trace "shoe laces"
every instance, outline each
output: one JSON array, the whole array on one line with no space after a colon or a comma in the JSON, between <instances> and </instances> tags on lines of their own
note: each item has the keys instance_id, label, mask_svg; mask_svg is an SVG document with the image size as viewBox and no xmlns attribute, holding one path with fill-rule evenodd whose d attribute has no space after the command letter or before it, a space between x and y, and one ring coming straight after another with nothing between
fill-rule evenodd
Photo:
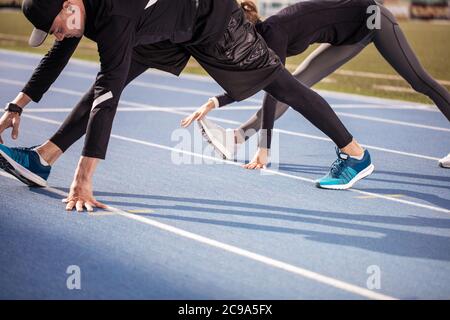
<instances>
[{"instance_id":1,"label":"shoe laces","mask_svg":"<svg viewBox=\"0 0 450 320\"><path fill-rule=\"evenodd\" d=\"M336 147L336 152L338 157L333 163L331 166L331 167L330 171L333 176L339 176L345 168L346 166L346 162L349 156L346 154L342 152L337 148Z\"/></svg>"}]
</instances>

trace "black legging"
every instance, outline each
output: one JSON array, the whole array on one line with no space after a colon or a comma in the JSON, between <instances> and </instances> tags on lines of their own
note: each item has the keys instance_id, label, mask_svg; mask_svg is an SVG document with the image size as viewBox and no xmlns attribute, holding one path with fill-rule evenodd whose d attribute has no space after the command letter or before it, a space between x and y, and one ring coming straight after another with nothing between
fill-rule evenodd
<instances>
[{"instance_id":1,"label":"black legging","mask_svg":"<svg viewBox=\"0 0 450 320\"><path fill-rule=\"evenodd\" d=\"M283 68L276 80L264 89L270 95L266 95L266 99L271 99L276 103L277 100L281 101L291 106L334 141L339 148L344 147L352 141L352 137L326 101L319 95L296 80L287 70ZM94 95L94 89L92 86L67 117L62 125L50 140L64 152L74 143L84 135L86 131ZM128 84L137 77L147 70L148 67L133 60L130 69L126 84ZM268 116L272 121L268 121L267 129L273 129L273 116L275 108L275 104L270 103L266 103L267 108L265 110L264 116ZM270 138L261 143L261 147L270 147ZM271 95L276 96L276 100L270 96ZM271 130L267 130L268 134L270 135ZM267 140L269 144L265 144Z\"/></svg>"},{"instance_id":2,"label":"black legging","mask_svg":"<svg viewBox=\"0 0 450 320\"><path fill-rule=\"evenodd\" d=\"M298 81L309 87L319 82L353 58L372 42L383 57L415 90L429 97L436 105L446 118L450 121L450 95L448 91L428 74L419 61L391 12L385 7L380 5L381 15L381 29L377 29L360 42L352 45L335 46L328 44L322 44L306 58L293 74ZM263 107L238 128L241 136L247 139L259 130L263 121ZM281 102L276 102L275 113L275 120L280 117L289 109L288 104ZM269 96L263 103L275 103ZM261 140L265 140L265 131L260 136Z\"/></svg>"},{"instance_id":3,"label":"black legging","mask_svg":"<svg viewBox=\"0 0 450 320\"><path fill-rule=\"evenodd\" d=\"M271 134L274 123L274 117L277 100L282 102L290 106L295 110L300 113L315 126L328 136L339 148L343 148L351 142L353 138L331 107L321 96L295 79L284 67L277 79L264 89L268 94L265 95L263 106L262 125L263 132L260 136L259 147L270 148L271 142Z\"/></svg>"}]
</instances>

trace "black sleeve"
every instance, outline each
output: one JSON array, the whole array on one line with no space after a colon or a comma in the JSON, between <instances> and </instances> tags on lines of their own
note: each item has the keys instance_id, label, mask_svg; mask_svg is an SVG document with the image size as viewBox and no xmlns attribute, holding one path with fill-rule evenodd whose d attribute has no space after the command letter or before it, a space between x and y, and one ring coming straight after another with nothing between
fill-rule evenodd
<instances>
[{"instance_id":1,"label":"black sleeve","mask_svg":"<svg viewBox=\"0 0 450 320\"><path fill-rule=\"evenodd\" d=\"M58 77L67 64L78 45L81 39L82 38L67 38L61 41L55 41L53 46L40 62L38 66L25 86L22 90L22 92L29 96L34 102L39 102L43 96Z\"/></svg>"},{"instance_id":2,"label":"black sleeve","mask_svg":"<svg viewBox=\"0 0 450 320\"><path fill-rule=\"evenodd\" d=\"M262 35L268 46L272 50L278 55L282 64L285 65L288 45L288 33L280 26L269 26Z\"/></svg>"},{"instance_id":3,"label":"black sleeve","mask_svg":"<svg viewBox=\"0 0 450 320\"><path fill-rule=\"evenodd\" d=\"M82 155L89 157L104 159L109 141L113 122L119 100L122 92L125 86L129 71L131 62L134 38L134 23L128 18L120 16L113 16L111 19L99 33L97 41L100 58L101 69L97 76L94 86L94 97L86 134L84 147Z\"/></svg>"},{"instance_id":4,"label":"black sleeve","mask_svg":"<svg viewBox=\"0 0 450 320\"><path fill-rule=\"evenodd\" d=\"M233 98L226 93L222 93L224 94L214 97L218 100L219 104L219 108L235 102L237 101L233 99Z\"/></svg>"}]
</instances>

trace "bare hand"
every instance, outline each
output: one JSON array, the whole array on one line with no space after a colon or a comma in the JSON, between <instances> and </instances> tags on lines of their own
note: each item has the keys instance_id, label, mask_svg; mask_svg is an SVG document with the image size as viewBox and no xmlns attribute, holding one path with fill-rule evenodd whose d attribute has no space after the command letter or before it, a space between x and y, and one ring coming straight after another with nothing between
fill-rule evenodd
<instances>
[{"instance_id":1,"label":"bare hand","mask_svg":"<svg viewBox=\"0 0 450 320\"><path fill-rule=\"evenodd\" d=\"M12 129L11 135L12 139L16 140L19 134L20 117L18 113L6 111L0 119L0 144L3 144L3 140L1 136L2 132L11 127Z\"/></svg>"},{"instance_id":2,"label":"bare hand","mask_svg":"<svg viewBox=\"0 0 450 320\"><path fill-rule=\"evenodd\" d=\"M94 207L104 209L108 209L107 205L99 202L94 198L92 188L92 183L89 181L81 181L73 180L68 197L62 200L63 203L67 203L66 210L71 211L75 207L78 212L83 212L85 207L88 212L92 212Z\"/></svg>"},{"instance_id":3,"label":"bare hand","mask_svg":"<svg viewBox=\"0 0 450 320\"><path fill-rule=\"evenodd\" d=\"M266 166L268 162L268 149L263 148L259 148L252 160L251 162L242 166L246 169L254 170L257 169L266 169Z\"/></svg>"},{"instance_id":4,"label":"bare hand","mask_svg":"<svg viewBox=\"0 0 450 320\"><path fill-rule=\"evenodd\" d=\"M189 116L185 118L181 121L181 126L185 128L189 126L194 120L202 120L213 108L214 110L214 103L210 101L208 101L208 102L201 106L198 110L194 112Z\"/></svg>"}]
</instances>

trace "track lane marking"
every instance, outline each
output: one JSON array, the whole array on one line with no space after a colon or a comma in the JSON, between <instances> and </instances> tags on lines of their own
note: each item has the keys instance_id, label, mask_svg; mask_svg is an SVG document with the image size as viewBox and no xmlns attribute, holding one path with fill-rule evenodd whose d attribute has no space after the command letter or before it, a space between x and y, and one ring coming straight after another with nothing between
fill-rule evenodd
<instances>
[{"instance_id":1,"label":"track lane marking","mask_svg":"<svg viewBox=\"0 0 450 320\"><path fill-rule=\"evenodd\" d=\"M188 112L171 109L171 108L155 106L122 100L118 104L134 107L156 111L181 115L185 116L191 114ZM441 158L413 153L405 152L387 148L364 144L360 145L364 147L375 150L406 156L429 160L437 161ZM289 135L311 139L330 142L331 139L324 137L307 134L281 129L274 129L278 132ZM50 91L79 97L84 95L83 92L67 89L56 87L52 87L48 90ZM208 116L208 118L215 121L232 125L240 125L241 123L237 121L212 116ZM8 79L0 78L0 83L18 86L24 86L23 82ZM24 113L27 112L25 108Z\"/></svg>"},{"instance_id":2,"label":"track lane marking","mask_svg":"<svg viewBox=\"0 0 450 320\"><path fill-rule=\"evenodd\" d=\"M176 235L185 238L231 253L259 262L268 266L288 272L323 284L360 296L370 299L379 300L398 300L391 296L383 294L361 287L306 269L278 260L244 249L215 240L198 234L151 219L124 211L114 207L108 206L110 212L123 217L140 222ZM67 193L52 187L45 187L43 189L62 197L67 197ZM1 176L14 179L15 178L3 172L0 172Z\"/></svg>"},{"instance_id":3,"label":"track lane marking","mask_svg":"<svg viewBox=\"0 0 450 320\"><path fill-rule=\"evenodd\" d=\"M178 86L175 86L156 84L138 80L135 80L129 84L133 86L162 90L170 91L179 93L183 93L202 96L209 97L217 95L217 92L208 91L182 88ZM377 109L394 109L413 110L430 111L430 108L425 106L415 106L411 105L399 106L382 106L373 104L371 105L366 105L366 108ZM93 81L95 80L95 75L90 74L81 72L71 71L65 71L62 75L81 78L86 79ZM35 69L35 67L24 64L16 63L8 63L0 61L0 65L8 68L12 68L31 71ZM261 105L263 100L255 98L249 98L244 101L256 103ZM410 123L400 121L400 125L408 124ZM363 119L369 121L377 121L372 119L368 118ZM427 130L434 126L428 126ZM356 109L355 107L350 109Z\"/></svg>"},{"instance_id":4,"label":"track lane marking","mask_svg":"<svg viewBox=\"0 0 450 320\"><path fill-rule=\"evenodd\" d=\"M358 101L358 103L365 102L371 104L379 104L391 106L398 106L414 108L414 109L433 112L440 112L438 108L433 105L407 101L366 96L351 93L347 93L325 90L316 90L321 94L338 99L343 99L353 101ZM38 63L43 55L29 52L21 52L13 50L4 49L0 49L0 54L24 57L33 60L33 63ZM190 80L212 84L217 84L210 76L183 73L178 77L184 80ZM75 58L71 58L70 64L86 67L99 70L99 63ZM149 69L144 73L151 75L155 75L173 79L176 76L156 69ZM260 99L258 103L260 103Z\"/></svg>"},{"instance_id":5,"label":"track lane marking","mask_svg":"<svg viewBox=\"0 0 450 320\"><path fill-rule=\"evenodd\" d=\"M179 153L210 160L241 167L243 163L226 160L185 150L175 148L168 146L137 139L127 137L119 135L113 134L110 137L115 139L134 143L160 149ZM358 193L362 195L369 196L413 206L430 210L449 214L450 210L445 208L428 205L412 201L395 198L385 195L351 188L345 191ZM265 173L270 173L274 175L311 183L315 183L315 180L299 176L293 175L270 169L264 169ZM24 114L22 116L35 120L61 126L62 122L61 122L41 117Z\"/></svg>"}]
</instances>

